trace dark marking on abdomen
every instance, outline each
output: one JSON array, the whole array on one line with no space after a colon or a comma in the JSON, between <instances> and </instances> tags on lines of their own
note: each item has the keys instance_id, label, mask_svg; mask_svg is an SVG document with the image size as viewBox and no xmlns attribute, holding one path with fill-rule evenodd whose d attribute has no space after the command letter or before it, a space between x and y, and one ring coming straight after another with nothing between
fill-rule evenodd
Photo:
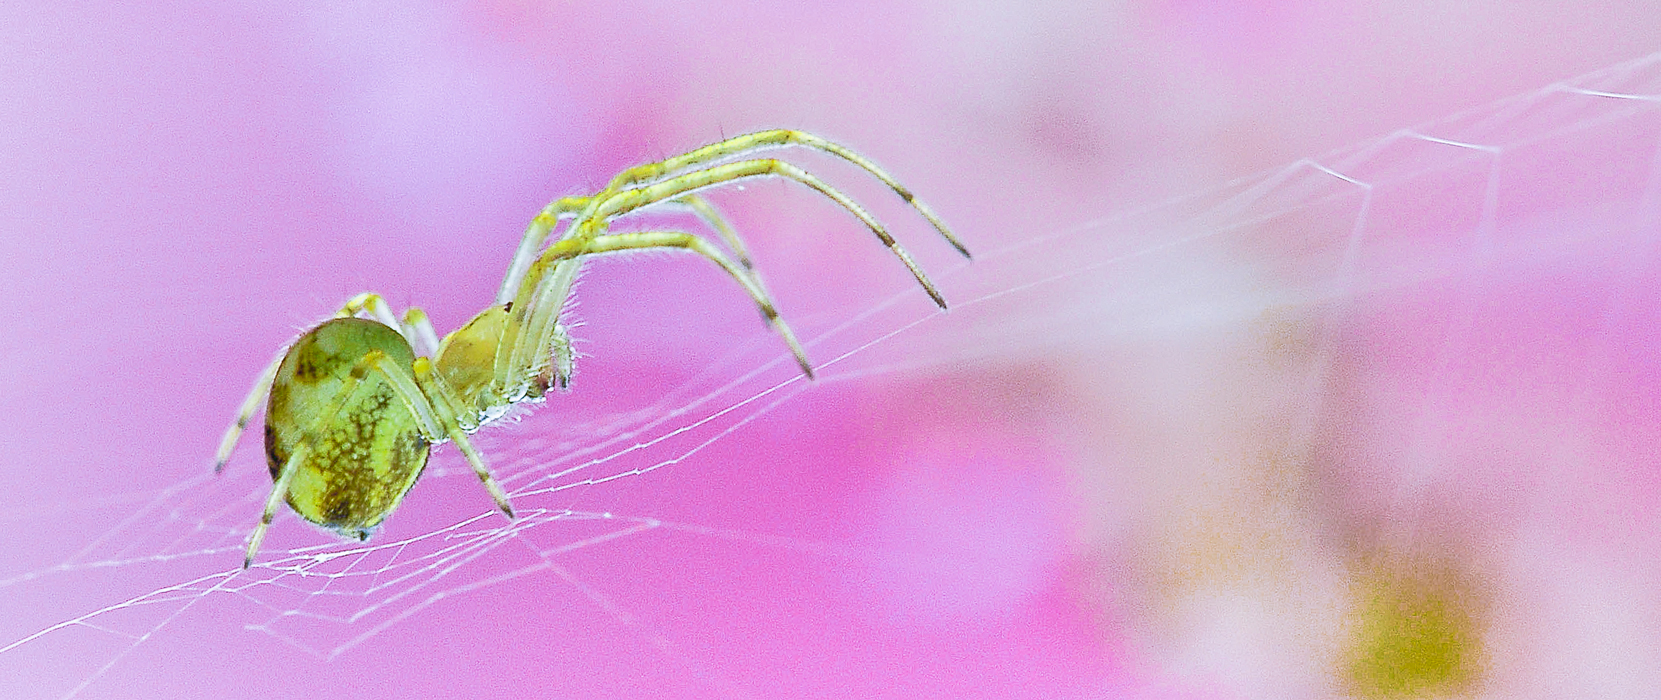
<instances>
[{"instance_id":1,"label":"dark marking on abdomen","mask_svg":"<svg viewBox=\"0 0 1661 700\"><path fill-rule=\"evenodd\" d=\"M347 521L352 516L352 506L350 497L345 497L339 490L332 491L326 496L328 500L323 513L323 524L338 527Z\"/></svg>"},{"instance_id":2,"label":"dark marking on abdomen","mask_svg":"<svg viewBox=\"0 0 1661 700\"><path fill-rule=\"evenodd\" d=\"M268 461L268 469L274 481L278 479L282 466L287 460L288 455L281 447L274 428L268 422L265 426L265 448Z\"/></svg>"}]
</instances>

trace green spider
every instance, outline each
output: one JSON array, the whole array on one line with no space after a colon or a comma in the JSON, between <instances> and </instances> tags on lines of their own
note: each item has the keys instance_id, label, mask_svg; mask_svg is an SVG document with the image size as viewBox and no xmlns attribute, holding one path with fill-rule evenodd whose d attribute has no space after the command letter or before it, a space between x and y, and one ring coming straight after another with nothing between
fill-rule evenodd
<instances>
[{"instance_id":1,"label":"green spider","mask_svg":"<svg viewBox=\"0 0 1661 700\"><path fill-rule=\"evenodd\" d=\"M814 372L805 352L754 274L744 245L723 218L696 191L748 178L777 177L799 182L833 200L863 222L906 267L941 309L947 303L929 279L880 223L846 195L801 168L773 158L747 158L759 149L795 145L815 149L851 162L884 183L920 213L964 257L970 254L931 210L874 163L843 147L802 131L770 130L735 137L658 162L626 169L595 195L554 200L530 223L494 302L457 330L439 340L424 312L414 307L397 317L379 295L365 293L352 298L334 316L304 333L261 373L217 450L215 472L220 473L261 400L266 398L265 449L274 485L250 539L243 567L250 566L281 502L285 501L306 521L362 541L396 508L424 469L431 444L453 441L505 516L515 518L507 496L467 437L517 404L541 401L550 387L565 388L572 370L572 350L559 318L583 257L620 251L677 248L697 253L722 268L745 290L786 343L808 379ZM609 222L647 207L689 209L714 230L733 253L729 256L700 236L678 231L608 232ZM551 245L547 241L561 220L571 221Z\"/></svg>"}]
</instances>

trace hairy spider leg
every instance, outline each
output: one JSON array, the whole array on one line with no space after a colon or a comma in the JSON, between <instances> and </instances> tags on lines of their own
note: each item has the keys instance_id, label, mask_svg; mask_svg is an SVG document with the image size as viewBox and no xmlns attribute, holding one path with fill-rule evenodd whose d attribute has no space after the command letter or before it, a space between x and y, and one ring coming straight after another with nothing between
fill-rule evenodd
<instances>
[{"instance_id":1,"label":"hairy spider leg","mask_svg":"<svg viewBox=\"0 0 1661 700\"><path fill-rule=\"evenodd\" d=\"M507 496L492 476L457 421L454 405L446 389L431 371L430 361L423 357L416 358L414 368L416 379L412 379L397 363L379 350L367 353L355 363L334 399L313 421L306 433L308 439L299 445L282 467L252 537L245 557L244 568L249 567L287 491L297 467L308 456L319 429L329 424L363 385L363 380L372 372L378 373L416 418L426 440L434 444L449 440L456 444L502 512L511 520L515 517ZM439 404L431 401L423 390L423 384L435 395L440 397Z\"/></svg>"},{"instance_id":2,"label":"hairy spider leg","mask_svg":"<svg viewBox=\"0 0 1661 700\"><path fill-rule=\"evenodd\" d=\"M776 308L755 270L743 261L727 258L721 266L730 272L735 269L741 271L734 275L752 294L757 293L768 302L762 308ZM579 265L570 259L557 264L552 274L553 282L545 286L550 290L559 290L556 293L560 299L568 296L570 283L578 269ZM538 336L534 329L540 329L551 319L557 324L558 310L551 307L543 307L539 297L533 297L532 314L541 314L545 311L553 311L553 316L535 316L529 325L533 330L532 337ZM764 314L764 319L771 324L777 317ZM706 240L699 237L705 248L713 251ZM592 232L578 238L593 238L596 234ZM731 266L724 264L731 261Z\"/></svg>"},{"instance_id":3,"label":"hairy spider leg","mask_svg":"<svg viewBox=\"0 0 1661 700\"><path fill-rule=\"evenodd\" d=\"M405 402L413 402L428 396L436 416L435 435L439 428L456 445L500 510L511 521L516 517L507 495L492 475L482 458L466 436L466 430L460 423L460 401L438 373L433 371L431 361L424 357L417 357L413 365L415 385L403 387ZM409 381L395 364L387 363L398 375L389 376L397 389L398 383ZM429 440L436 443L442 440Z\"/></svg>"},{"instance_id":4,"label":"hairy spider leg","mask_svg":"<svg viewBox=\"0 0 1661 700\"><path fill-rule=\"evenodd\" d=\"M507 378L514 367L528 367L532 360L548 355L545 351L551 344L556 363L561 359L558 354L560 347L564 346L569 354L570 341L559 318L583 262L576 259L566 259L555 264L551 272L543 271L539 276L545 278L544 293L533 292L523 314L513 317L522 319L523 325L517 325L511 321L504 333L503 342L497 346L499 363L505 356L510 364L505 372L498 372L498 378ZM540 307L549 300L557 301L558 305L545 312ZM563 389L565 377L558 376L559 368L556 364L556 380ZM527 376L534 373L527 368L522 374ZM564 368L567 375L571 367L568 363ZM532 286L528 282L521 289Z\"/></svg>"},{"instance_id":5,"label":"hairy spider leg","mask_svg":"<svg viewBox=\"0 0 1661 700\"><path fill-rule=\"evenodd\" d=\"M430 357L436 356L440 342L427 314L420 307L408 307L401 318L401 329L413 347L417 349L418 353Z\"/></svg>"},{"instance_id":6,"label":"hairy spider leg","mask_svg":"<svg viewBox=\"0 0 1661 700\"><path fill-rule=\"evenodd\" d=\"M587 205L589 197L566 197L549 204L529 226L499 292L497 304L511 303L525 275L559 220L574 218L577 212ZM755 271L746 246L733 228L712 204L696 194L688 194L674 200L655 202L647 206L656 207L677 206L693 213L720 236L736 257L738 264L749 273L754 284L762 288L759 276ZM550 342L553 361L550 383L558 389L568 388L574 364L571 340L556 319ZM576 262L556 267L556 289L560 289L559 298L565 298L580 266ZM498 361L508 360L505 372L522 371L526 360L517 356L499 356ZM571 236L578 227L569 227L564 236ZM499 347L513 347L510 343L503 342ZM541 333L533 333L531 337L541 337Z\"/></svg>"},{"instance_id":7,"label":"hairy spider leg","mask_svg":"<svg viewBox=\"0 0 1661 700\"><path fill-rule=\"evenodd\" d=\"M796 166L776 159L755 159L724 163L659 181L655 183L617 192L604 199L592 203L571 226L575 227L592 226L601 232L609 220L659 201L676 198L692 191L755 177L780 177L796 181L826 196L851 213L869 228L886 247L903 263L938 306L944 310L947 306L943 297L906 251L878 221L844 193ZM580 227L575 235L581 236L584 232Z\"/></svg>"},{"instance_id":8,"label":"hairy spider leg","mask_svg":"<svg viewBox=\"0 0 1661 700\"><path fill-rule=\"evenodd\" d=\"M257 377L253 387L242 403L231 426L225 432L215 456L213 472L217 474L222 472L240 438L253 414L268 394L277 372L289 349L285 346L278 352L276 357Z\"/></svg>"},{"instance_id":9,"label":"hairy spider leg","mask_svg":"<svg viewBox=\"0 0 1661 700\"><path fill-rule=\"evenodd\" d=\"M665 204L685 207L712 228L728 247L731 251L736 262L754 275L754 265L747 248L735 230L720 212L706 199L693 193Z\"/></svg>"},{"instance_id":10,"label":"hairy spider leg","mask_svg":"<svg viewBox=\"0 0 1661 700\"><path fill-rule=\"evenodd\" d=\"M664 231L596 235L564 239L550 246L531 267L531 273L542 282L534 287L527 284L520 289L527 308L524 317L517 316L521 303L515 302L516 316L508 325L508 329L524 329L510 341L505 331L503 343L512 342L516 346L510 351L513 357L523 357L548 343L551 333L550 325L557 316L557 306L562 304L564 291L555 289L559 275L546 273L546 268L574 266L580 257L631 250L681 248L699 254L719 266L740 284L760 309L762 314L784 339L805 375L810 378L814 376L811 364L794 333L782 319L764 290L746 275L742 267L702 238L690 233ZM524 389L514 382L526 381L532 373L526 371L517 377L498 376L500 383L511 395Z\"/></svg>"},{"instance_id":11,"label":"hairy spider leg","mask_svg":"<svg viewBox=\"0 0 1661 700\"><path fill-rule=\"evenodd\" d=\"M550 383L559 388L567 387L573 363L570 340L558 322L559 308L551 315L554 323L552 331L523 333L528 312L536 305L530 298L521 299L524 290L535 285L535 277L546 275L546 271L528 279L526 275L541 252L543 244L561 219L573 218L577 212L588 207L592 197L567 197L552 202L536 217L528 228L499 292L498 303L517 306L504 328L498 344L492 393L508 402L519 400L528 386L527 377L542 375L541 358L552 355L554 366ZM683 203L701 216L717 233L733 231L713 208L690 192L679 200L693 199ZM556 266L553 272L561 308L581 265L573 261ZM535 346L523 346L518 341L522 337L549 338ZM740 252L746 250L735 233L728 233L728 243ZM574 224L566 229L564 236L583 235L581 228ZM666 203L668 198L650 204ZM759 285L759 280L751 280L750 284Z\"/></svg>"},{"instance_id":12,"label":"hairy spider leg","mask_svg":"<svg viewBox=\"0 0 1661 700\"><path fill-rule=\"evenodd\" d=\"M496 299L496 305L505 304L513 300L525 273L540 252L547 238L562 219L570 218L588 204L589 197L564 197L551 202L538 213L527 227L503 280Z\"/></svg>"},{"instance_id":13,"label":"hairy spider leg","mask_svg":"<svg viewBox=\"0 0 1661 700\"><path fill-rule=\"evenodd\" d=\"M560 221L573 218L588 205L591 197L565 197L550 203L529 224L501 285L496 300L497 305L512 301L525 274ZM746 247L733 228L711 204L698 195L688 195L675 201L660 203L665 206L678 205L693 213L718 234L733 252L738 261L748 270L753 266Z\"/></svg>"},{"instance_id":14,"label":"hairy spider leg","mask_svg":"<svg viewBox=\"0 0 1661 700\"><path fill-rule=\"evenodd\" d=\"M809 133L785 129L754 132L726 139L658 162L632 167L620 172L595 199L603 199L605 195L635 185L674 175L682 171L700 167L715 161L741 156L756 150L788 146L800 146L826 153L842 159L864 170L883 183L914 208L964 257L970 257L969 251L950 231L930 207L919 200L893 177L873 162L845 147Z\"/></svg>"},{"instance_id":15,"label":"hairy spider leg","mask_svg":"<svg viewBox=\"0 0 1661 700\"><path fill-rule=\"evenodd\" d=\"M556 322L551 332L551 337L547 345L551 351L552 363L549 369L552 374L549 381L556 389L563 390L569 389L571 378L574 372L575 360L575 354L570 336L564 325Z\"/></svg>"},{"instance_id":16,"label":"hairy spider leg","mask_svg":"<svg viewBox=\"0 0 1661 700\"><path fill-rule=\"evenodd\" d=\"M548 238L561 220L573 218L589 204L587 196L568 196L550 202L528 225L506 273L502 277L502 287L497 292L497 304L511 303L525 277L525 272L535 262ZM714 207L697 195L688 195L673 203L663 205L683 205L697 215L727 242L746 269L752 268L749 253L733 228ZM551 384L559 389L568 389L571 385L571 372L575 366L575 355L571 349L571 339L560 324L555 324L550 351L553 361ZM575 279L576 268L564 272ZM566 289L571 281L566 281Z\"/></svg>"}]
</instances>

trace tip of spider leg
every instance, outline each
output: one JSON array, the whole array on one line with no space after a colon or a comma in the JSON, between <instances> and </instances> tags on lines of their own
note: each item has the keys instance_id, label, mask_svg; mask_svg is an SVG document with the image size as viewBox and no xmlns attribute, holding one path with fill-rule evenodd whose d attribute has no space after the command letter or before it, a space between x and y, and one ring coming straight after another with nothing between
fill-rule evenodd
<instances>
[{"instance_id":1,"label":"tip of spider leg","mask_svg":"<svg viewBox=\"0 0 1661 700\"><path fill-rule=\"evenodd\" d=\"M926 291L935 304L943 311L948 310L948 305L946 301L939 291L931 286L926 287Z\"/></svg>"},{"instance_id":2,"label":"tip of spider leg","mask_svg":"<svg viewBox=\"0 0 1661 700\"><path fill-rule=\"evenodd\" d=\"M964 243L960 240L941 224L936 222L934 227L956 251L962 256L967 259L973 259L972 255Z\"/></svg>"},{"instance_id":3,"label":"tip of spider leg","mask_svg":"<svg viewBox=\"0 0 1661 700\"><path fill-rule=\"evenodd\" d=\"M252 556L246 557L242 565L242 569L246 570L250 568L252 561Z\"/></svg>"}]
</instances>

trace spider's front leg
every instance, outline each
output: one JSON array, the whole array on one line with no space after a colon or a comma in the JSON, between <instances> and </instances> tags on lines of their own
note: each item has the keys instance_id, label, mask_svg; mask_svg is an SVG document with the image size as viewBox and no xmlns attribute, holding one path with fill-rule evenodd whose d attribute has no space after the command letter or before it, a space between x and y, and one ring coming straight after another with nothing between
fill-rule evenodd
<instances>
[{"instance_id":1,"label":"spider's front leg","mask_svg":"<svg viewBox=\"0 0 1661 700\"><path fill-rule=\"evenodd\" d=\"M598 201L636 185L650 183L731 158L774 147L801 146L834 156L855 165L880 181L913 207L964 257L970 257L969 251L950 231L935 213L886 171L868 159L841 145L807 132L785 129L775 129L754 132L726 139L658 162L628 168L615 176L606 189L592 198ZM593 212L592 207L582 213L582 218L588 218Z\"/></svg>"},{"instance_id":2,"label":"spider's front leg","mask_svg":"<svg viewBox=\"0 0 1661 700\"><path fill-rule=\"evenodd\" d=\"M558 225L559 221L570 218L587 206L590 198L586 197L565 197L549 203L528 225L498 292L495 304L502 305L512 301L525 274L540 252L549 236Z\"/></svg>"},{"instance_id":3,"label":"spider's front leg","mask_svg":"<svg viewBox=\"0 0 1661 700\"><path fill-rule=\"evenodd\" d=\"M660 201L677 198L695 190L744 179L760 177L780 177L797 182L824 195L858 218L907 268L918 282L941 309L948 307L942 295L908 253L879 222L862 207L841 191L798 167L775 159L755 159L725 163L658 181L652 184L618 192L604 199L591 202L573 225L577 227L593 226L597 230L603 230L607 221ZM948 232L948 240L961 247Z\"/></svg>"},{"instance_id":4,"label":"spider's front leg","mask_svg":"<svg viewBox=\"0 0 1661 700\"><path fill-rule=\"evenodd\" d=\"M574 218L590 204L594 197L565 197L550 203L529 224L499 289L496 304L505 304L513 300L527 271L560 221ZM689 194L664 204L683 208L696 216L717 233L732 251L738 262L748 269L752 267L747 248L734 229L711 203L696 194Z\"/></svg>"},{"instance_id":5,"label":"spider's front leg","mask_svg":"<svg viewBox=\"0 0 1661 700\"><path fill-rule=\"evenodd\" d=\"M690 233L667 231L648 231L631 233L595 234L564 239L549 247L531 268L526 283L520 290L521 301L514 302L514 311L504 328L498 359L512 358L506 366L508 371L502 372L503 365L498 364L498 381L504 386L514 385L513 368L534 367L531 353L543 354L559 329L557 318L566 290L560 288L560 270L574 269L581 257L632 250L679 248L699 254L723 269L749 294L767 321L783 338L805 375L811 379L815 375L812 366L794 333L782 318L765 290L739 265L703 239ZM539 281L533 287L529 280Z\"/></svg>"}]
</instances>

